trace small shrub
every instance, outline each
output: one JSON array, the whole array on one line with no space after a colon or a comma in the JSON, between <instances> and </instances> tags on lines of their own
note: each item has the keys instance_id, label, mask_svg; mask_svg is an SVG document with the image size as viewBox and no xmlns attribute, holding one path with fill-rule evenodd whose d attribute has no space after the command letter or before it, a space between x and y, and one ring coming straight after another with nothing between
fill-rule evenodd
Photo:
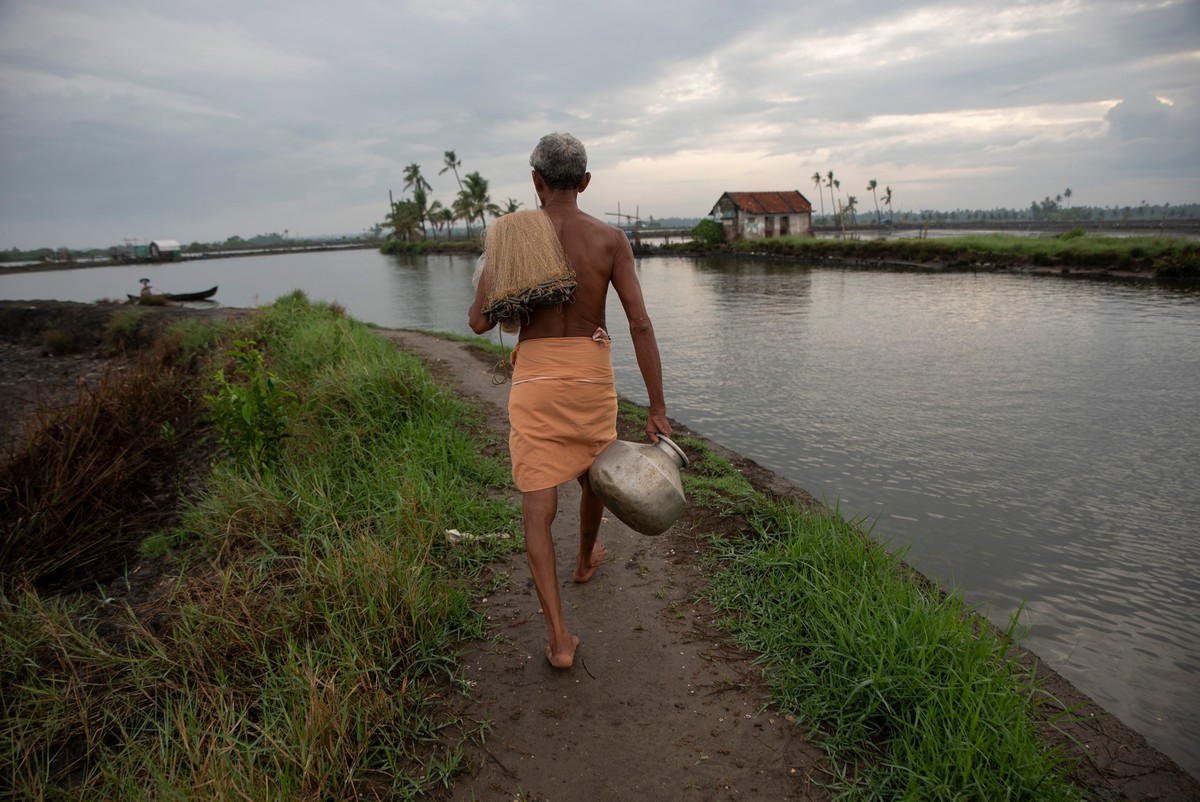
<instances>
[{"instance_id":1,"label":"small shrub","mask_svg":"<svg viewBox=\"0 0 1200 802\"><path fill-rule=\"evenodd\" d=\"M1060 240L1072 240L1081 238L1085 236L1086 232L1084 228L1080 226L1076 226L1069 230L1056 235L1056 238Z\"/></svg>"},{"instance_id":2,"label":"small shrub","mask_svg":"<svg viewBox=\"0 0 1200 802\"><path fill-rule=\"evenodd\" d=\"M716 245L725 242L725 231L723 226L719 223L710 219L706 219L699 222L691 231L692 236L695 241L704 245Z\"/></svg>"}]
</instances>

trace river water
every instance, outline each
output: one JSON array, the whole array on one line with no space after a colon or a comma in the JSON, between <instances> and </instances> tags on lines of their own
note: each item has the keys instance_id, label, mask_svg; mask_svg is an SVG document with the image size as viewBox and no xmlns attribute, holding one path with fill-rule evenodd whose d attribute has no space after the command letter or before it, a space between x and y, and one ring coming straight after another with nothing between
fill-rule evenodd
<instances>
[{"instance_id":1,"label":"river water","mask_svg":"<svg viewBox=\"0 0 1200 802\"><path fill-rule=\"evenodd\" d=\"M1200 330L1200 290L1002 274L937 275L865 271L750 261L644 258L637 267L661 346L670 415L693 429L759 462L872 526L874 536L908 552L908 562L981 607L1000 626L1023 604L1026 646L1192 772L1200 776ZM314 299L337 300L357 318L381 325L469 333L466 317L474 259L453 256L385 257L372 250L0 275L0 298L90 301L136 292L143 274L161 291L186 292L221 285L217 298L226 306L255 306L299 287ZM645 402L619 303L609 310L619 391Z\"/></svg>"}]
</instances>

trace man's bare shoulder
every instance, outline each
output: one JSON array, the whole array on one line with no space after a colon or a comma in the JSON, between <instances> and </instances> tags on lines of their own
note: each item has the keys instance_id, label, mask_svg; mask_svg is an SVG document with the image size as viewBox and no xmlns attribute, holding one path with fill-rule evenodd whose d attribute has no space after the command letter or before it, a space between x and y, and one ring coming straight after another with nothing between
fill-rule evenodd
<instances>
[{"instance_id":1,"label":"man's bare shoulder","mask_svg":"<svg viewBox=\"0 0 1200 802\"><path fill-rule=\"evenodd\" d=\"M598 231L607 231L615 228L606 222L592 215L577 209L575 215L573 215L572 220L576 225L588 227Z\"/></svg>"}]
</instances>

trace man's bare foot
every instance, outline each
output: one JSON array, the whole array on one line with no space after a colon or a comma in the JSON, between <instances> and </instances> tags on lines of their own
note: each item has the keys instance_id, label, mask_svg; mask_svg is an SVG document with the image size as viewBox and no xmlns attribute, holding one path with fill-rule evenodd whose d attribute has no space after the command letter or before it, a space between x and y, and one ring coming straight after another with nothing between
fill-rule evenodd
<instances>
[{"instance_id":1,"label":"man's bare foot","mask_svg":"<svg viewBox=\"0 0 1200 802\"><path fill-rule=\"evenodd\" d=\"M572 635L570 647L556 652L549 644L546 648L546 656L551 665L558 669L568 669L572 667L577 648L580 644L579 637Z\"/></svg>"},{"instance_id":2,"label":"man's bare foot","mask_svg":"<svg viewBox=\"0 0 1200 802\"><path fill-rule=\"evenodd\" d=\"M573 575L574 582L579 583L583 583L588 581L599 566L607 556L607 551L605 547L601 542L596 541L587 564L582 563L578 563Z\"/></svg>"}]
</instances>

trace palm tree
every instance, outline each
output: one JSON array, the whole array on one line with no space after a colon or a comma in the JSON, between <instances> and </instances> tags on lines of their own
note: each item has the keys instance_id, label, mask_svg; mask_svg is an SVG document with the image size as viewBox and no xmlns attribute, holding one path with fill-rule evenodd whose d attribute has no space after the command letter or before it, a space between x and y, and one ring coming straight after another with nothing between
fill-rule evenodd
<instances>
[{"instance_id":1,"label":"palm tree","mask_svg":"<svg viewBox=\"0 0 1200 802\"><path fill-rule=\"evenodd\" d=\"M392 210L385 221L384 225L391 228L393 232L392 237L404 241L410 241L415 238L416 233L421 230L421 219L415 203L410 200L402 200L394 203Z\"/></svg>"},{"instance_id":2,"label":"palm tree","mask_svg":"<svg viewBox=\"0 0 1200 802\"><path fill-rule=\"evenodd\" d=\"M878 198L876 192L877 186L877 182L874 178L868 181L867 189L872 192L877 212L877 225L881 225L881 216L879 210Z\"/></svg>"},{"instance_id":3,"label":"palm tree","mask_svg":"<svg viewBox=\"0 0 1200 802\"><path fill-rule=\"evenodd\" d=\"M404 172L405 184L405 188L414 191L422 189L427 191L433 189L427 181L422 175L419 163L412 163L405 168Z\"/></svg>"},{"instance_id":4,"label":"palm tree","mask_svg":"<svg viewBox=\"0 0 1200 802\"><path fill-rule=\"evenodd\" d=\"M818 191L820 199L822 217L824 216L823 199L823 192L821 189L821 175L819 172L815 172L811 177L815 187Z\"/></svg>"},{"instance_id":5,"label":"palm tree","mask_svg":"<svg viewBox=\"0 0 1200 802\"><path fill-rule=\"evenodd\" d=\"M826 179L827 177L826 186L829 188L831 196L831 213L836 212L837 206L834 197L834 193L833 189L834 185L834 174L832 170L827 172Z\"/></svg>"},{"instance_id":6,"label":"palm tree","mask_svg":"<svg viewBox=\"0 0 1200 802\"><path fill-rule=\"evenodd\" d=\"M457 159L455 151L451 150L444 152L444 166L439 172L439 176L448 171L453 171L457 183L461 192L463 187L462 182L457 173L457 168L462 166L462 162Z\"/></svg>"},{"instance_id":7,"label":"palm tree","mask_svg":"<svg viewBox=\"0 0 1200 802\"><path fill-rule=\"evenodd\" d=\"M1070 200L1073 194L1072 190L1069 187L1064 190L1063 195L1067 201L1068 208L1070 208Z\"/></svg>"},{"instance_id":8,"label":"palm tree","mask_svg":"<svg viewBox=\"0 0 1200 802\"><path fill-rule=\"evenodd\" d=\"M836 179L832 179L833 190L837 190L837 200L834 208L839 209L839 223L842 229L843 237L844 237L845 220L844 219L844 210L841 209L840 194L840 180Z\"/></svg>"},{"instance_id":9,"label":"palm tree","mask_svg":"<svg viewBox=\"0 0 1200 802\"><path fill-rule=\"evenodd\" d=\"M518 211L522 204L518 201L510 197L507 200L505 205L501 210L500 215L509 214Z\"/></svg>"},{"instance_id":10,"label":"palm tree","mask_svg":"<svg viewBox=\"0 0 1200 802\"><path fill-rule=\"evenodd\" d=\"M453 226L457 217L453 209L448 207L443 207L436 212L436 218L440 223L446 227L448 240L452 238L453 232Z\"/></svg>"},{"instance_id":11,"label":"palm tree","mask_svg":"<svg viewBox=\"0 0 1200 802\"><path fill-rule=\"evenodd\" d=\"M441 221L440 216L443 206L440 201L434 200L428 207L425 213L428 220L433 228L435 240L441 227Z\"/></svg>"},{"instance_id":12,"label":"palm tree","mask_svg":"<svg viewBox=\"0 0 1200 802\"><path fill-rule=\"evenodd\" d=\"M428 192L432 187L421 173L421 169L419 163L412 163L405 167L404 174L405 181L404 188L411 190L420 215L420 225L423 239L426 235L425 222L427 218Z\"/></svg>"},{"instance_id":13,"label":"palm tree","mask_svg":"<svg viewBox=\"0 0 1200 802\"><path fill-rule=\"evenodd\" d=\"M500 213L500 208L491 201L488 191L488 182L476 171L465 175L464 187L459 194L459 201L455 201L457 208L460 200L468 221L477 218L481 224L481 228L486 227L486 213L497 217Z\"/></svg>"},{"instance_id":14,"label":"palm tree","mask_svg":"<svg viewBox=\"0 0 1200 802\"><path fill-rule=\"evenodd\" d=\"M472 237L471 221L474 219L474 214L469 196L465 189L459 192L454 201L451 208L455 219L459 219L465 222L468 240Z\"/></svg>"},{"instance_id":15,"label":"palm tree","mask_svg":"<svg viewBox=\"0 0 1200 802\"><path fill-rule=\"evenodd\" d=\"M426 233L425 222L428 216L428 196L425 188L418 186L413 193L413 202L419 216L422 239L426 238Z\"/></svg>"},{"instance_id":16,"label":"palm tree","mask_svg":"<svg viewBox=\"0 0 1200 802\"><path fill-rule=\"evenodd\" d=\"M849 213L853 222L856 223L856 218L857 198L849 194L847 202L844 208L844 211Z\"/></svg>"},{"instance_id":17,"label":"palm tree","mask_svg":"<svg viewBox=\"0 0 1200 802\"><path fill-rule=\"evenodd\" d=\"M884 201L885 205L889 208L889 221L892 217L892 197L893 193L891 187L887 186L885 189L885 197Z\"/></svg>"}]
</instances>

